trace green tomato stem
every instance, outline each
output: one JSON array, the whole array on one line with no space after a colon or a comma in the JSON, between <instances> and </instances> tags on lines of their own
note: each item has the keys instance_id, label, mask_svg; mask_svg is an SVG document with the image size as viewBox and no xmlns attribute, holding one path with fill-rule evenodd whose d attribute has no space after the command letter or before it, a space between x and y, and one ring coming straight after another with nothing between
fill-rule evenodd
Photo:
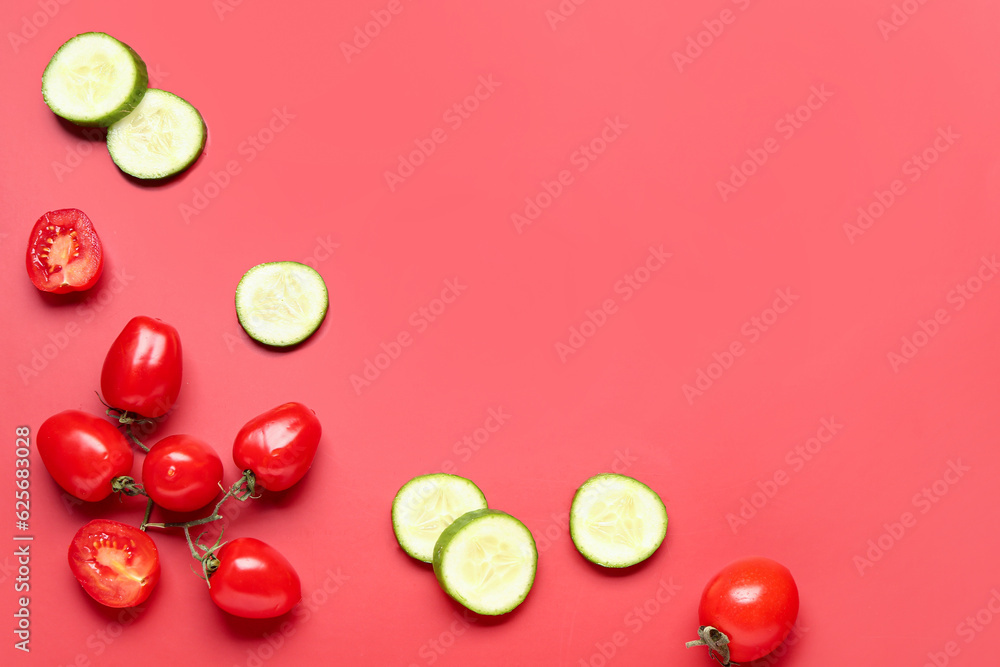
<instances>
[{"instance_id":1,"label":"green tomato stem","mask_svg":"<svg viewBox=\"0 0 1000 667\"><path fill-rule=\"evenodd\" d=\"M740 664L731 661L730 656L730 651L728 645L730 640L728 636L716 628L711 626L700 626L698 630L699 639L690 641L685 644L688 648L696 646L709 646L711 657L724 667L738 666Z\"/></svg>"}]
</instances>

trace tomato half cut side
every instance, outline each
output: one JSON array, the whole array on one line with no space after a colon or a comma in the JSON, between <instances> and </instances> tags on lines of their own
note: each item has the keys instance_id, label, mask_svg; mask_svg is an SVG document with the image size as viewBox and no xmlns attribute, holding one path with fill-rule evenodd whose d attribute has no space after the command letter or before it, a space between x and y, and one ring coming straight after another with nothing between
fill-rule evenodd
<instances>
[{"instance_id":1,"label":"tomato half cut side","mask_svg":"<svg viewBox=\"0 0 1000 667\"><path fill-rule=\"evenodd\" d=\"M158 552L154 542L146 533L132 526L111 520L95 519L83 526L75 535L70 545L68 556L70 569L85 591L96 601L106 606L116 608L133 607L145 601L157 584L160 576L160 566Z\"/></svg>"},{"instance_id":2,"label":"tomato half cut side","mask_svg":"<svg viewBox=\"0 0 1000 667\"><path fill-rule=\"evenodd\" d=\"M92 223L86 214L77 209L60 209L45 213L35 224L30 234L26 257L27 270L32 283L41 291L59 294L89 289L97 282L103 269L103 252L102 245Z\"/></svg>"}]
</instances>

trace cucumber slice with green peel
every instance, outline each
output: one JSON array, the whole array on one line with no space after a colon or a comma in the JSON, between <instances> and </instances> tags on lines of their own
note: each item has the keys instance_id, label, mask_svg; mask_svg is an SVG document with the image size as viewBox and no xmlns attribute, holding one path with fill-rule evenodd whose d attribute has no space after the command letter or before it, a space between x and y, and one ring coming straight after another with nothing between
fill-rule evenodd
<instances>
[{"instance_id":1,"label":"cucumber slice with green peel","mask_svg":"<svg viewBox=\"0 0 1000 667\"><path fill-rule=\"evenodd\" d=\"M522 603L532 588L537 566L537 551L534 539L526 526L513 516L497 510L482 509L466 513L457 519L441 534L434 548L433 568L442 589L455 600L473 612L483 615L499 615L510 612Z\"/></svg>"},{"instance_id":2,"label":"cucumber slice with green peel","mask_svg":"<svg viewBox=\"0 0 1000 667\"><path fill-rule=\"evenodd\" d=\"M328 293L325 283L319 273L307 265L290 261L259 264L246 272L237 286L235 297L236 312L241 325L250 337L266 345L284 347L298 344L313 334L323 321L328 308Z\"/></svg>"},{"instance_id":3,"label":"cucumber slice with green peel","mask_svg":"<svg viewBox=\"0 0 1000 667\"><path fill-rule=\"evenodd\" d=\"M608 473L597 475L587 480L577 491L572 502L570 514L570 535L577 549L587 560L602 566L613 568L629 567L645 560L655 552L665 537L668 519L665 507L659 496L649 487L633 478L617 474Z\"/></svg>"},{"instance_id":4,"label":"cucumber slice with green peel","mask_svg":"<svg viewBox=\"0 0 1000 667\"><path fill-rule=\"evenodd\" d=\"M442 532L461 516L470 511L487 508L487 501L481 490L470 480L452 474L436 473L416 477L407 482L397 493L392 506L392 520L395 536L402 549L413 558L428 563L433 561L434 547Z\"/></svg>"},{"instance_id":5,"label":"cucumber slice with green peel","mask_svg":"<svg viewBox=\"0 0 1000 667\"><path fill-rule=\"evenodd\" d=\"M107 147L113 161L124 172L139 179L160 179L179 173L191 165L200 155L206 142L207 130L201 114L188 102L176 95L159 89L148 89L137 107L129 114L109 127L107 138Z\"/></svg>"},{"instance_id":6,"label":"cucumber slice with green peel","mask_svg":"<svg viewBox=\"0 0 1000 667\"><path fill-rule=\"evenodd\" d=\"M109 35L99 32L89 32L75 36L62 45L51 58L42 75L42 92L45 102L54 113L78 125L106 127L127 116L139 105L147 90L148 75L145 63L129 46Z\"/></svg>"}]
</instances>

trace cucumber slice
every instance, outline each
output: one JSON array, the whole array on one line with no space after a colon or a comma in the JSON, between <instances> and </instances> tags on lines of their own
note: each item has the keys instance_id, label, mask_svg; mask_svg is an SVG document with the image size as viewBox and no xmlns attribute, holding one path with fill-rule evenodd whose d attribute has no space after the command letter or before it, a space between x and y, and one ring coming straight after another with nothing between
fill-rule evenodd
<instances>
[{"instance_id":1,"label":"cucumber slice","mask_svg":"<svg viewBox=\"0 0 1000 667\"><path fill-rule=\"evenodd\" d=\"M179 173L192 164L198 157L203 149L208 134L201 114L187 101L169 92L157 89L149 89L133 112L110 126L107 137L107 147L113 161L123 172L141 179L160 179Z\"/></svg>"},{"instance_id":2,"label":"cucumber slice","mask_svg":"<svg viewBox=\"0 0 1000 667\"><path fill-rule=\"evenodd\" d=\"M147 90L148 76L145 63L129 46L105 33L89 32L75 36L62 45L51 58L42 75L42 92L45 102L54 113L78 125L106 127L125 117L139 105Z\"/></svg>"},{"instance_id":3,"label":"cucumber slice","mask_svg":"<svg viewBox=\"0 0 1000 667\"><path fill-rule=\"evenodd\" d=\"M523 523L508 514L496 510L482 509L466 513L457 519L441 534L434 548L433 568L441 586L452 598L472 611L482 615L498 615L510 612L524 601L533 584L537 565L537 549L531 533Z\"/></svg>"},{"instance_id":4,"label":"cucumber slice","mask_svg":"<svg viewBox=\"0 0 1000 667\"><path fill-rule=\"evenodd\" d=\"M617 568L629 567L643 561L655 552L665 537L668 519L665 507L659 496L646 485L630 477L609 473L596 475L585 482L577 491L572 502L570 514L570 535L577 549L587 560L606 567Z\"/></svg>"},{"instance_id":5,"label":"cucumber slice","mask_svg":"<svg viewBox=\"0 0 1000 667\"><path fill-rule=\"evenodd\" d=\"M436 473L413 478L400 489L394 500L392 508L392 520L394 533L402 549L413 558L428 563L432 563L435 544L443 531L466 512L487 508L487 501L481 490L470 480L452 474Z\"/></svg>"},{"instance_id":6,"label":"cucumber slice","mask_svg":"<svg viewBox=\"0 0 1000 667\"><path fill-rule=\"evenodd\" d=\"M319 273L310 267L297 262L285 261L260 264L247 271L238 284L235 296L236 311L240 324L251 338L270 346L285 347L300 343L314 333L325 317L328 307L328 293L325 283Z\"/></svg>"}]
</instances>

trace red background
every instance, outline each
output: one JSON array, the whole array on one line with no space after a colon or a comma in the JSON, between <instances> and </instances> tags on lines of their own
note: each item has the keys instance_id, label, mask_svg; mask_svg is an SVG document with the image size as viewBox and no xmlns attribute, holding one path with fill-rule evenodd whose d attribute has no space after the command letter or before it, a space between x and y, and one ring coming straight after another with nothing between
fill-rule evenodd
<instances>
[{"instance_id":1,"label":"red background","mask_svg":"<svg viewBox=\"0 0 1000 667\"><path fill-rule=\"evenodd\" d=\"M177 656L216 666L332 662L353 665L710 665L707 655L682 644L694 636L698 598L709 577L736 556L766 554L789 566L801 591L800 639L776 662L784 667L867 664L994 663L1000 572L994 552L1000 280L976 281L998 251L1000 5L984 0L892 3L888 0L631 2L588 1L557 22L558 0L507 3L403 1L368 44L356 35L388 2L294 3L187 0L169 3L10 0L0 9L3 147L0 165L4 373L0 466L13 490L15 426L37 426L65 408L101 411L95 391L106 349L130 317L144 313L174 324L183 339L185 381L178 404L153 437L189 432L210 441L227 461L238 428L256 414L290 399L309 404L324 424L321 453L302 484L244 508L225 534L261 537L291 558L303 581L304 608L276 622L242 622L213 607L178 536L156 533L164 568L161 585L135 619L99 608L78 588L64 561L69 538L91 516L139 522L142 503L68 504L32 454L31 654L18 652L4 630L3 660L20 664L173 664ZM39 95L40 73L63 40L90 29L108 32L136 48L159 86L189 99L205 116L211 139L202 159L180 179L148 187L122 176L98 141L55 119ZM541 550L536 586L515 614L466 624L427 568L399 551L388 520L392 497L406 479L446 467L476 481L492 505L524 520ZM660 492L671 518L666 541L645 565L619 576L588 565L573 548L564 521L576 485L616 465ZM231 300L244 270L274 260L310 261L324 277L331 293L329 316L313 339L287 354L262 349L241 332ZM41 213L65 206L86 210L105 244L106 274L89 294L51 299L28 282L22 261L28 232ZM8 628L16 605L13 540L0 554L0 606ZM366 387L350 380L404 331L414 340ZM384 175L436 131L444 139L403 182L390 187ZM562 192L527 226L511 220L565 171ZM476 450L455 446L501 408L510 418ZM425 327L418 309L432 306L450 279L465 288ZM445 114L480 87L480 77L493 82L465 119ZM653 246L672 256L648 277L641 269ZM890 203L866 228L851 230L861 206L877 212ZM618 283L628 274L649 279L632 293ZM782 313L768 311L781 290L793 303ZM576 152L593 141L596 160ZM347 58L341 43L364 44ZM926 171L911 160L927 151ZM723 196L719 181L740 184Z\"/></svg>"}]
</instances>

